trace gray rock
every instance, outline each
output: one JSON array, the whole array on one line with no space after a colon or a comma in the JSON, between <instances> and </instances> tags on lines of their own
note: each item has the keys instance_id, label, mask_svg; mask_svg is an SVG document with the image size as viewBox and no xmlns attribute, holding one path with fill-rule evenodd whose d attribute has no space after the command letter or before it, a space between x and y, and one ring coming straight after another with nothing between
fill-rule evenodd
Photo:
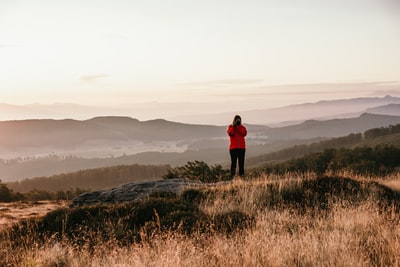
<instances>
[{"instance_id":1,"label":"gray rock","mask_svg":"<svg viewBox=\"0 0 400 267\"><path fill-rule=\"evenodd\" d=\"M206 185L196 181L183 179L168 179L164 180L139 182L134 182L121 185L112 189L87 192L80 195L71 201L73 207L86 205L101 204L110 204L135 201L140 201L149 197L149 195L155 192L170 192L178 195L186 189L190 187L202 187Z\"/></svg>"}]
</instances>

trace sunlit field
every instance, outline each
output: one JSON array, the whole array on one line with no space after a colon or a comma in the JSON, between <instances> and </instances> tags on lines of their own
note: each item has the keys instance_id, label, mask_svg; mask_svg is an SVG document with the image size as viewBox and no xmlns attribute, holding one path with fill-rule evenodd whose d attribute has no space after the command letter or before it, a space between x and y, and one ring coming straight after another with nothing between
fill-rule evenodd
<instances>
[{"instance_id":1,"label":"sunlit field","mask_svg":"<svg viewBox=\"0 0 400 267\"><path fill-rule=\"evenodd\" d=\"M42 219L22 222L3 231L1 238L0 265L5 266L398 266L400 262L400 228L399 215L400 199L399 195L400 173L386 178L350 177L299 177L291 174L284 177L264 176L250 181L236 180L228 184L222 184L202 190L192 189L179 196L154 196L145 203L134 205L129 204L92 208L66 208L55 215L50 213ZM140 224L135 221L143 210L150 211L149 219ZM96 226L90 220L103 212L111 216L103 216ZM174 208L167 212L161 202ZM120 214L117 219L111 214ZM72 224L71 219L81 224Z\"/></svg>"}]
</instances>

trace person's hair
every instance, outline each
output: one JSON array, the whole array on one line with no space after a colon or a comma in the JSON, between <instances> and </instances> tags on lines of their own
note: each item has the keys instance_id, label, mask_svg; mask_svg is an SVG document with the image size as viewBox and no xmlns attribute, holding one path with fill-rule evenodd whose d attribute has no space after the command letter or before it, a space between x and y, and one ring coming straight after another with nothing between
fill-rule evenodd
<instances>
[{"instance_id":1,"label":"person's hair","mask_svg":"<svg viewBox=\"0 0 400 267\"><path fill-rule=\"evenodd\" d=\"M232 125L240 125L241 123L241 117L239 115L235 115L234 119L233 120Z\"/></svg>"}]
</instances>

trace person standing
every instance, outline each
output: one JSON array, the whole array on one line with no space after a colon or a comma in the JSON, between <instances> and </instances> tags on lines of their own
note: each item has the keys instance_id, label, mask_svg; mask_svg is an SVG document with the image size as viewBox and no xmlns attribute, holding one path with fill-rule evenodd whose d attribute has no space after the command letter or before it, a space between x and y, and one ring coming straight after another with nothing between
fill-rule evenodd
<instances>
[{"instance_id":1,"label":"person standing","mask_svg":"<svg viewBox=\"0 0 400 267\"><path fill-rule=\"evenodd\" d=\"M230 143L229 148L231 160L231 178L235 177L237 162L239 166L239 174L242 178L244 175L244 169L245 155L246 145L245 138L247 134L247 130L245 126L242 125L241 117L239 115L235 115L232 124L227 127L227 133L230 139Z\"/></svg>"}]
</instances>

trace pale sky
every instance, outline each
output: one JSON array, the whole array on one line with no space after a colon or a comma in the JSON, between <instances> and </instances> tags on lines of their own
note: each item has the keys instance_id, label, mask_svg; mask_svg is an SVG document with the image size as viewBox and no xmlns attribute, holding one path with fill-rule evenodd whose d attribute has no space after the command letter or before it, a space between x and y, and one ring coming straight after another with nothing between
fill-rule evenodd
<instances>
[{"instance_id":1,"label":"pale sky","mask_svg":"<svg viewBox=\"0 0 400 267\"><path fill-rule=\"evenodd\" d=\"M64 102L81 104L112 105L140 102L227 102L243 103L243 109L248 107L260 108L263 103L267 106L277 105L277 95L281 96L279 104L301 101L312 100L338 94L342 96L369 94L375 91L400 90L400 0L237 0L141 0L0 0L0 103L19 104Z\"/></svg>"}]
</instances>

